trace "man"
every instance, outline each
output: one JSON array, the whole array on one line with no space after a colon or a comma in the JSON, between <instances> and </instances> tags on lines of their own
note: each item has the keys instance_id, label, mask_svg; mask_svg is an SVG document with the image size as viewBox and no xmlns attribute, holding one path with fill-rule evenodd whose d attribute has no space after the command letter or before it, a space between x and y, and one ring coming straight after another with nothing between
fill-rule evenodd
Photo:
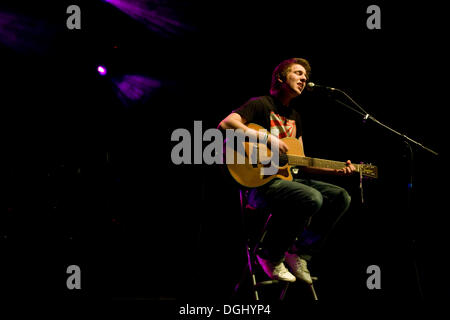
<instances>
[{"instance_id":1,"label":"man","mask_svg":"<svg viewBox=\"0 0 450 320\"><path fill-rule=\"evenodd\" d=\"M322 246L326 237L339 219L350 206L350 196L343 188L324 182L297 177L290 181L275 179L260 187L251 189L248 196L250 204L256 207L270 206L272 213L272 219L262 246L258 249L257 258L265 273L272 279L293 282L297 279L311 284L312 280L306 264L311 260L311 255ZM249 136L258 137L259 141L267 141L268 146L277 144L280 153L288 152L288 147L281 139L285 137L297 137L303 147L301 123L299 113L290 106L292 100L300 95L305 88L311 69L308 61L301 58L292 58L282 62L273 70L270 95L251 99L224 119L219 126L223 129L242 129ZM300 171L310 173L348 175L355 171L354 166L347 160L347 165L339 170L304 167ZM268 137L263 133L246 127L250 123L255 123L263 127L271 133ZM291 272L285 267L285 261Z\"/></svg>"}]
</instances>

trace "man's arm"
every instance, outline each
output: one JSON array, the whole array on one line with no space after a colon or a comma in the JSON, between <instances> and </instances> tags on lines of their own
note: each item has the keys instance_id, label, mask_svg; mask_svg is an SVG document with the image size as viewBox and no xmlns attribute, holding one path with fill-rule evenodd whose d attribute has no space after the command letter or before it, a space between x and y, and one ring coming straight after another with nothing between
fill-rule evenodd
<instances>
[{"instance_id":1,"label":"man's arm","mask_svg":"<svg viewBox=\"0 0 450 320\"><path fill-rule=\"evenodd\" d=\"M236 130L237 129L241 129L245 131L243 132L247 132L247 130L256 131L251 129L246 126L247 121L239 114L233 112L220 122L219 126L224 130L228 129L232 129Z\"/></svg>"},{"instance_id":2,"label":"man's arm","mask_svg":"<svg viewBox=\"0 0 450 320\"><path fill-rule=\"evenodd\" d=\"M265 134L250 128L246 125L249 122L245 118L241 117L241 115L237 113L233 112L223 120L221 121L219 125L222 129L226 130L227 129L231 129L235 130L240 129L244 131L249 137L259 139L259 141L263 141L265 138ZM280 152L285 153L288 151L287 145L282 141L273 135L269 134L267 138L267 142L270 147L272 142L276 139L278 140L278 144Z\"/></svg>"}]
</instances>

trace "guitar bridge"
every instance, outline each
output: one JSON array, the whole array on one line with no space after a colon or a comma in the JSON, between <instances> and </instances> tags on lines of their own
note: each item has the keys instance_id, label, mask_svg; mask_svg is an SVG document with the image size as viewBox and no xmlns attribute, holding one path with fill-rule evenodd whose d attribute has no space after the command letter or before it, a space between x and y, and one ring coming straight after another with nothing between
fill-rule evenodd
<instances>
[{"instance_id":1,"label":"guitar bridge","mask_svg":"<svg viewBox=\"0 0 450 320\"><path fill-rule=\"evenodd\" d=\"M287 168L278 168L278 172L275 175L278 177L283 177L288 178L290 177L289 170L290 170L289 167L285 167ZM267 178L273 176L273 174L269 175L261 175L262 179L266 179ZM269 165L265 165L264 167L270 167L270 163Z\"/></svg>"}]
</instances>

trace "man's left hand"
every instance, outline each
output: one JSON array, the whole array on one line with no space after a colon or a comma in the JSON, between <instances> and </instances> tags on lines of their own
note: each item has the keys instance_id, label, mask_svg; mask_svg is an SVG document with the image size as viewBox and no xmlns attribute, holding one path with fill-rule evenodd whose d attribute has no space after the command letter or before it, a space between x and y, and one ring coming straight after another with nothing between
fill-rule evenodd
<instances>
[{"instance_id":1,"label":"man's left hand","mask_svg":"<svg viewBox=\"0 0 450 320\"><path fill-rule=\"evenodd\" d=\"M349 175L356 171L356 169L353 165L350 160L347 160L346 163L346 167L345 167L342 169L337 170L337 173L340 175Z\"/></svg>"}]
</instances>

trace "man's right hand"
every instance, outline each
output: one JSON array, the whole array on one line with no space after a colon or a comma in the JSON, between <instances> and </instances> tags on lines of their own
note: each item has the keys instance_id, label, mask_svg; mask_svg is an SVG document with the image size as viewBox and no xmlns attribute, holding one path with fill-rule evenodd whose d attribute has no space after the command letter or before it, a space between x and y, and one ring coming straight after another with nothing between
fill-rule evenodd
<instances>
[{"instance_id":1,"label":"man's right hand","mask_svg":"<svg viewBox=\"0 0 450 320\"><path fill-rule=\"evenodd\" d=\"M268 144L271 148L273 144L274 145L278 144L279 153L284 154L288 152L288 147L285 142L273 135L271 135L269 134L268 140Z\"/></svg>"}]
</instances>

